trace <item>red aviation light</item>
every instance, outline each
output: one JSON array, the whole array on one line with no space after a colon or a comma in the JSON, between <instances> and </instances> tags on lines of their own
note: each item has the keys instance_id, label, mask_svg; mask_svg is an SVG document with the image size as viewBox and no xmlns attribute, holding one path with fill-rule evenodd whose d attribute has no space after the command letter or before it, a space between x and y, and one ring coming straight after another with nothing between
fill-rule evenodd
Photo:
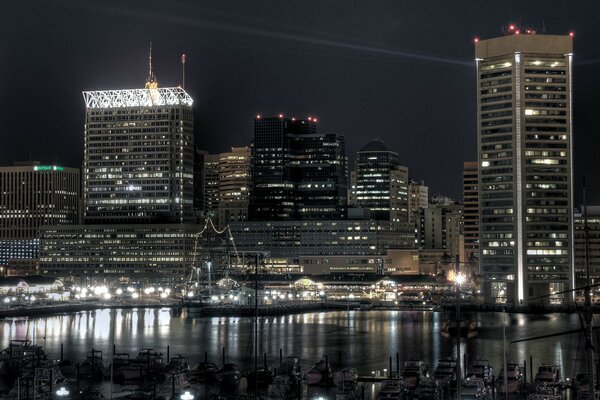
<instances>
[{"instance_id":1,"label":"red aviation light","mask_svg":"<svg viewBox=\"0 0 600 400\"><path fill-rule=\"evenodd\" d=\"M313 118L313 122L317 122L317 119L315 118Z\"/></svg>"},{"instance_id":2,"label":"red aviation light","mask_svg":"<svg viewBox=\"0 0 600 400\"><path fill-rule=\"evenodd\" d=\"M259 115L258 113L256 116L256 119L260 119L261 117L260 113Z\"/></svg>"},{"instance_id":3,"label":"red aviation light","mask_svg":"<svg viewBox=\"0 0 600 400\"><path fill-rule=\"evenodd\" d=\"M279 118L283 118L283 114L279 114Z\"/></svg>"},{"instance_id":4,"label":"red aviation light","mask_svg":"<svg viewBox=\"0 0 600 400\"><path fill-rule=\"evenodd\" d=\"M569 34L569 35L572 39L575 35L575 34L572 30Z\"/></svg>"},{"instance_id":5,"label":"red aviation light","mask_svg":"<svg viewBox=\"0 0 600 400\"><path fill-rule=\"evenodd\" d=\"M516 28L514 24L512 24L509 26L509 30L515 30Z\"/></svg>"},{"instance_id":6,"label":"red aviation light","mask_svg":"<svg viewBox=\"0 0 600 400\"><path fill-rule=\"evenodd\" d=\"M478 43L479 42L479 38L477 37L476 37L473 39L474 43Z\"/></svg>"}]
</instances>

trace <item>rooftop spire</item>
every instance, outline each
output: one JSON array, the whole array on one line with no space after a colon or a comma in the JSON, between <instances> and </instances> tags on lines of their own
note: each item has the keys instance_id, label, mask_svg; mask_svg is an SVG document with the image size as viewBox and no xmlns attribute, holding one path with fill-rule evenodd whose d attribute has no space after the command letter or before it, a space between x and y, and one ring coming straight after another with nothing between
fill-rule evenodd
<instances>
[{"instance_id":1,"label":"rooftop spire","mask_svg":"<svg viewBox=\"0 0 600 400\"><path fill-rule=\"evenodd\" d=\"M155 77L152 65L152 42L150 42L149 55L149 69L148 76L146 81L145 88L150 89L156 89L158 86L158 84Z\"/></svg>"}]
</instances>

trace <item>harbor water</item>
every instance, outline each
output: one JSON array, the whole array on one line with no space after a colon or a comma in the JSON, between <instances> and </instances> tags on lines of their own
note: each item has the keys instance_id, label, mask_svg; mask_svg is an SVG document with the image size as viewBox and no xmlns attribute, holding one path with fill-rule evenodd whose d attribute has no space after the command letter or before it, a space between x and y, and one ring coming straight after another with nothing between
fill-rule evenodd
<instances>
[{"instance_id":1,"label":"harbor water","mask_svg":"<svg viewBox=\"0 0 600 400\"><path fill-rule=\"evenodd\" d=\"M224 353L227 362L237 363L242 370L251 370L254 364L253 317L197 317L185 311L179 316L172 316L170 308L121 310L106 309L30 319L23 318L7 319L0 322L0 345L4 348L8 346L9 340L27 338L44 347L50 357L59 359L62 342L65 359L82 360L91 347L103 351L108 365L114 342L117 352L129 353L133 356L142 348L154 348L166 357L168 345L171 356L181 354L189 357L192 365L206 357L220 365ZM454 357L456 353L455 339L440 335L440 327L447 317L443 312L410 311L351 310L307 313L258 319L260 365L266 352L269 365L277 366L280 353L299 357L305 370L327 354L333 367L355 367L362 376L384 373L388 368L391 355L395 371L397 354L402 368L404 360L418 358L428 363L432 372L440 358ZM461 360L465 357L469 363L479 357L486 357L497 372L502 367L503 323L506 323L506 334L508 341L580 328L576 314L534 315L494 313L476 313L468 316L477 324L478 335L470 339L463 338ZM529 361L532 356L534 373L540 363L556 364L560 367L564 378L574 376L585 369L585 342L582 334L577 333L540 340L507 344L508 362L527 362L527 373L530 373Z\"/></svg>"}]
</instances>

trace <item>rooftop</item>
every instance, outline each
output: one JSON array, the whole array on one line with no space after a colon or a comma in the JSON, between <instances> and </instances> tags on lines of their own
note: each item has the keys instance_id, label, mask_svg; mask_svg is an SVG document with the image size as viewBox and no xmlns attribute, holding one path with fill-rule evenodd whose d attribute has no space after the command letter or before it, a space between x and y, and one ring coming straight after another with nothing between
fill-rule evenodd
<instances>
[{"instance_id":1,"label":"rooftop","mask_svg":"<svg viewBox=\"0 0 600 400\"><path fill-rule=\"evenodd\" d=\"M190 106L193 104L193 100L185 90L180 87L172 87L170 88L125 89L121 90L87 91L83 91L83 95L87 108L115 108L138 107L165 106L166 105L183 105Z\"/></svg>"}]
</instances>

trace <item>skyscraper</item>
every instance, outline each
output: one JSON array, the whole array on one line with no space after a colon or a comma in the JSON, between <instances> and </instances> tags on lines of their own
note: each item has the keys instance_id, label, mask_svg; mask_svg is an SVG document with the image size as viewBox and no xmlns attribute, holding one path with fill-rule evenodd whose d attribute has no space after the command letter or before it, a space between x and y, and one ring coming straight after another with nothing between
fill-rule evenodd
<instances>
[{"instance_id":1,"label":"skyscraper","mask_svg":"<svg viewBox=\"0 0 600 400\"><path fill-rule=\"evenodd\" d=\"M84 135L84 218L87 223L179 223L193 221L193 191L194 147L192 99L182 88L158 88L151 65L145 89L94 91L83 92L86 108L86 115Z\"/></svg>"},{"instance_id":2,"label":"skyscraper","mask_svg":"<svg viewBox=\"0 0 600 400\"><path fill-rule=\"evenodd\" d=\"M354 197L354 206L370 210L371 218L377 220L387 220L395 222L408 222L409 196L408 168L400 164L398 153L389 150L381 140L373 140L358 151L356 163L356 185Z\"/></svg>"},{"instance_id":3,"label":"skyscraper","mask_svg":"<svg viewBox=\"0 0 600 400\"><path fill-rule=\"evenodd\" d=\"M181 88L159 88L150 63L150 69L145 88L83 92L86 108L84 135L84 225L45 227L41 233L40 270L60 276L76 276L97 280L123 278L142 281L150 278L181 281L192 264L195 239L200 226L194 224L193 203L194 140L193 131L192 98Z\"/></svg>"},{"instance_id":4,"label":"skyscraper","mask_svg":"<svg viewBox=\"0 0 600 400\"><path fill-rule=\"evenodd\" d=\"M340 135L318 133L317 118L308 117L306 121L280 117L265 117L257 116L254 121L254 135L252 147L252 187L250 199L249 218L253 220L300 220L341 219L345 218L347 199L347 164L344 138Z\"/></svg>"},{"instance_id":5,"label":"skyscraper","mask_svg":"<svg viewBox=\"0 0 600 400\"><path fill-rule=\"evenodd\" d=\"M475 42L477 72L479 180L480 200L480 259L484 280L484 293L487 301L499 303L527 304L529 298L549 294L570 288L573 284L572 215L572 36L538 35L511 26L506 36ZM567 301L567 295L555 295L553 302Z\"/></svg>"},{"instance_id":6,"label":"skyscraper","mask_svg":"<svg viewBox=\"0 0 600 400\"><path fill-rule=\"evenodd\" d=\"M421 208L427 208L429 204L428 186L424 185L424 181L416 181L411 179L409 182L409 201L408 214L410 223L415 223L415 213Z\"/></svg>"}]
</instances>

